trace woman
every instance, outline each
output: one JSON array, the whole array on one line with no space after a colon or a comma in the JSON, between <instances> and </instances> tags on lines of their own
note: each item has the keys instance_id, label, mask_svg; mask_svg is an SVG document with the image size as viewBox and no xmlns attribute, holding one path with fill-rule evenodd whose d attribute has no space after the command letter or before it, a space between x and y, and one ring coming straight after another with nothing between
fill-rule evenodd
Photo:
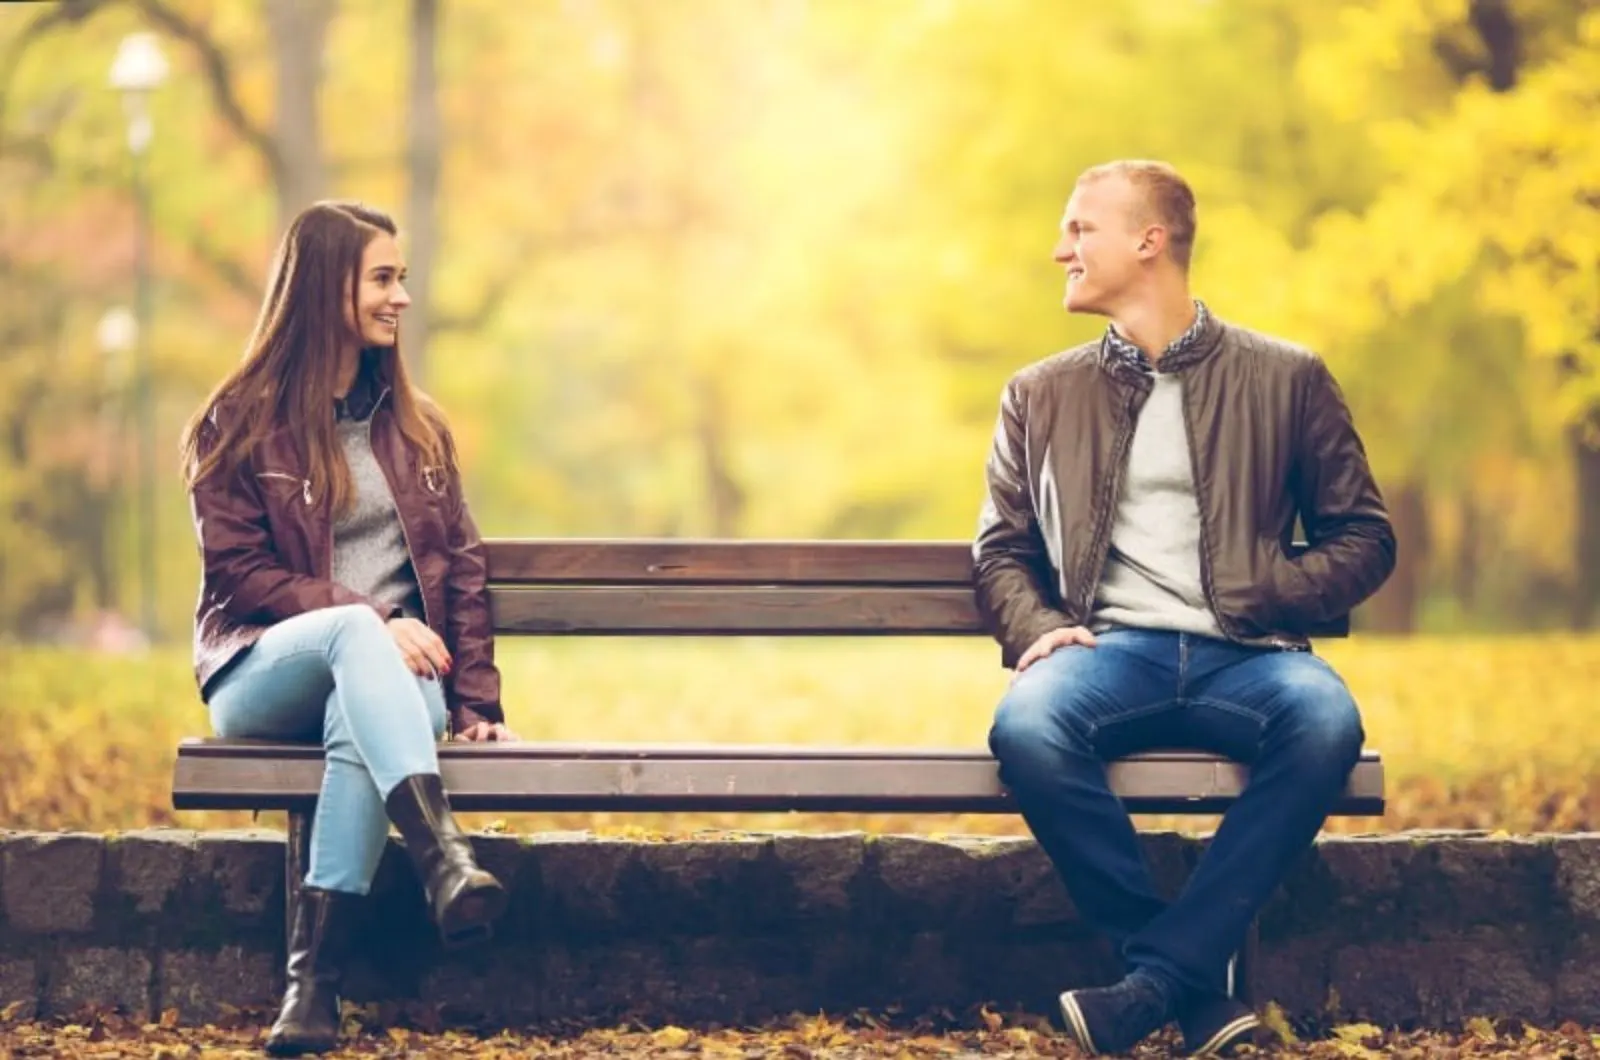
<instances>
[{"instance_id":1,"label":"woman","mask_svg":"<svg viewBox=\"0 0 1600 1060\"><path fill-rule=\"evenodd\" d=\"M368 206L324 201L301 212L286 233L246 356L205 402L185 430L181 448L204 570L194 629L196 674L217 735L230 738L321 739L327 764L312 826L309 868L289 937L287 991L266 1046L275 1056L327 1051L336 1045L342 963L352 906L369 888L393 821L423 882L429 908L447 946L483 938L507 904L503 886L479 866L451 814L440 780L435 745L450 718L457 738L470 741L516 739L503 723L480 538L464 501L450 433L440 411L409 382L398 347L399 317L409 303L393 220Z\"/></svg>"}]
</instances>

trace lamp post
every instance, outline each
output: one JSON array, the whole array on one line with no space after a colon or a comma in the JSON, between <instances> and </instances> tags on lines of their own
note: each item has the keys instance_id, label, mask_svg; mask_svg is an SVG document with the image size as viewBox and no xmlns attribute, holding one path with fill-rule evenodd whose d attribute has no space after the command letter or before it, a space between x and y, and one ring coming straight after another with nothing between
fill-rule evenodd
<instances>
[{"instance_id":1,"label":"lamp post","mask_svg":"<svg viewBox=\"0 0 1600 1060\"><path fill-rule=\"evenodd\" d=\"M138 323L132 311L121 305L107 309L98 324L97 337L103 360L99 431L105 459L107 527L102 531L102 562L109 586L116 586L116 529L122 509L123 498L119 480L119 462L116 458L117 444L124 435L122 420L127 388L128 358L137 343ZM98 601L103 607L111 601Z\"/></svg>"},{"instance_id":2,"label":"lamp post","mask_svg":"<svg viewBox=\"0 0 1600 1060\"><path fill-rule=\"evenodd\" d=\"M132 160L132 185L136 210L135 235L135 402L139 426L139 484L138 491L140 572L143 632L150 641L157 640L156 589L156 517L154 501L154 429L149 342L150 294L150 197L145 160L153 129L148 105L150 93L164 82L169 68L154 33L137 31L122 38L108 77L112 87L121 92L128 124L127 141Z\"/></svg>"}]
</instances>

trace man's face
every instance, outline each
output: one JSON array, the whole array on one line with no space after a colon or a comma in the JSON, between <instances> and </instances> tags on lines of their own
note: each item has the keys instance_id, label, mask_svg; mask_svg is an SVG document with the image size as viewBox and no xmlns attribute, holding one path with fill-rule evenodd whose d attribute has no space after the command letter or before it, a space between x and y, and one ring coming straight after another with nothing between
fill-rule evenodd
<instances>
[{"instance_id":1,"label":"man's face","mask_svg":"<svg viewBox=\"0 0 1600 1060\"><path fill-rule=\"evenodd\" d=\"M1140 267L1142 234L1138 221L1143 209L1137 189L1121 176L1107 176L1077 185L1068 202L1061 223L1061 235L1054 252L1054 260L1066 267L1067 283L1063 303L1067 311L1113 315L1121 297L1133 283Z\"/></svg>"}]
</instances>

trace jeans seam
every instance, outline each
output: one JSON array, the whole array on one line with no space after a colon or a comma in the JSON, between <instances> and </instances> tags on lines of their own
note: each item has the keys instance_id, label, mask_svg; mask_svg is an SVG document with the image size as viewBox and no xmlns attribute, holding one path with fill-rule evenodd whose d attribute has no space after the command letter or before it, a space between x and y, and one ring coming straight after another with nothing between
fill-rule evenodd
<instances>
[{"instance_id":1,"label":"jeans seam","mask_svg":"<svg viewBox=\"0 0 1600 1060\"><path fill-rule=\"evenodd\" d=\"M1259 751L1263 743L1269 719L1248 708L1223 700L1206 697L1200 697L1188 701L1188 705L1211 707L1250 721L1255 724L1257 732L1257 750Z\"/></svg>"},{"instance_id":2,"label":"jeans seam","mask_svg":"<svg viewBox=\"0 0 1600 1060\"><path fill-rule=\"evenodd\" d=\"M1143 707L1120 713L1112 720L1104 722L1090 720L1087 736L1092 743L1104 729L1126 722L1138 720L1179 704L1179 700L1175 698L1168 698Z\"/></svg>"}]
</instances>

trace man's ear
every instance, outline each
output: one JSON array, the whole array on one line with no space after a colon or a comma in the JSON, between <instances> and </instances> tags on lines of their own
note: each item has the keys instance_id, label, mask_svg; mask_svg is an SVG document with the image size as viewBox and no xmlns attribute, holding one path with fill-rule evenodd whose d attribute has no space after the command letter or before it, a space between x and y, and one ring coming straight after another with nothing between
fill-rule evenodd
<instances>
[{"instance_id":1,"label":"man's ear","mask_svg":"<svg viewBox=\"0 0 1600 1060\"><path fill-rule=\"evenodd\" d=\"M1137 246L1137 252L1141 258L1146 259L1157 257L1165 251L1168 235L1166 229L1160 225L1146 225L1140 235L1140 240Z\"/></svg>"}]
</instances>

